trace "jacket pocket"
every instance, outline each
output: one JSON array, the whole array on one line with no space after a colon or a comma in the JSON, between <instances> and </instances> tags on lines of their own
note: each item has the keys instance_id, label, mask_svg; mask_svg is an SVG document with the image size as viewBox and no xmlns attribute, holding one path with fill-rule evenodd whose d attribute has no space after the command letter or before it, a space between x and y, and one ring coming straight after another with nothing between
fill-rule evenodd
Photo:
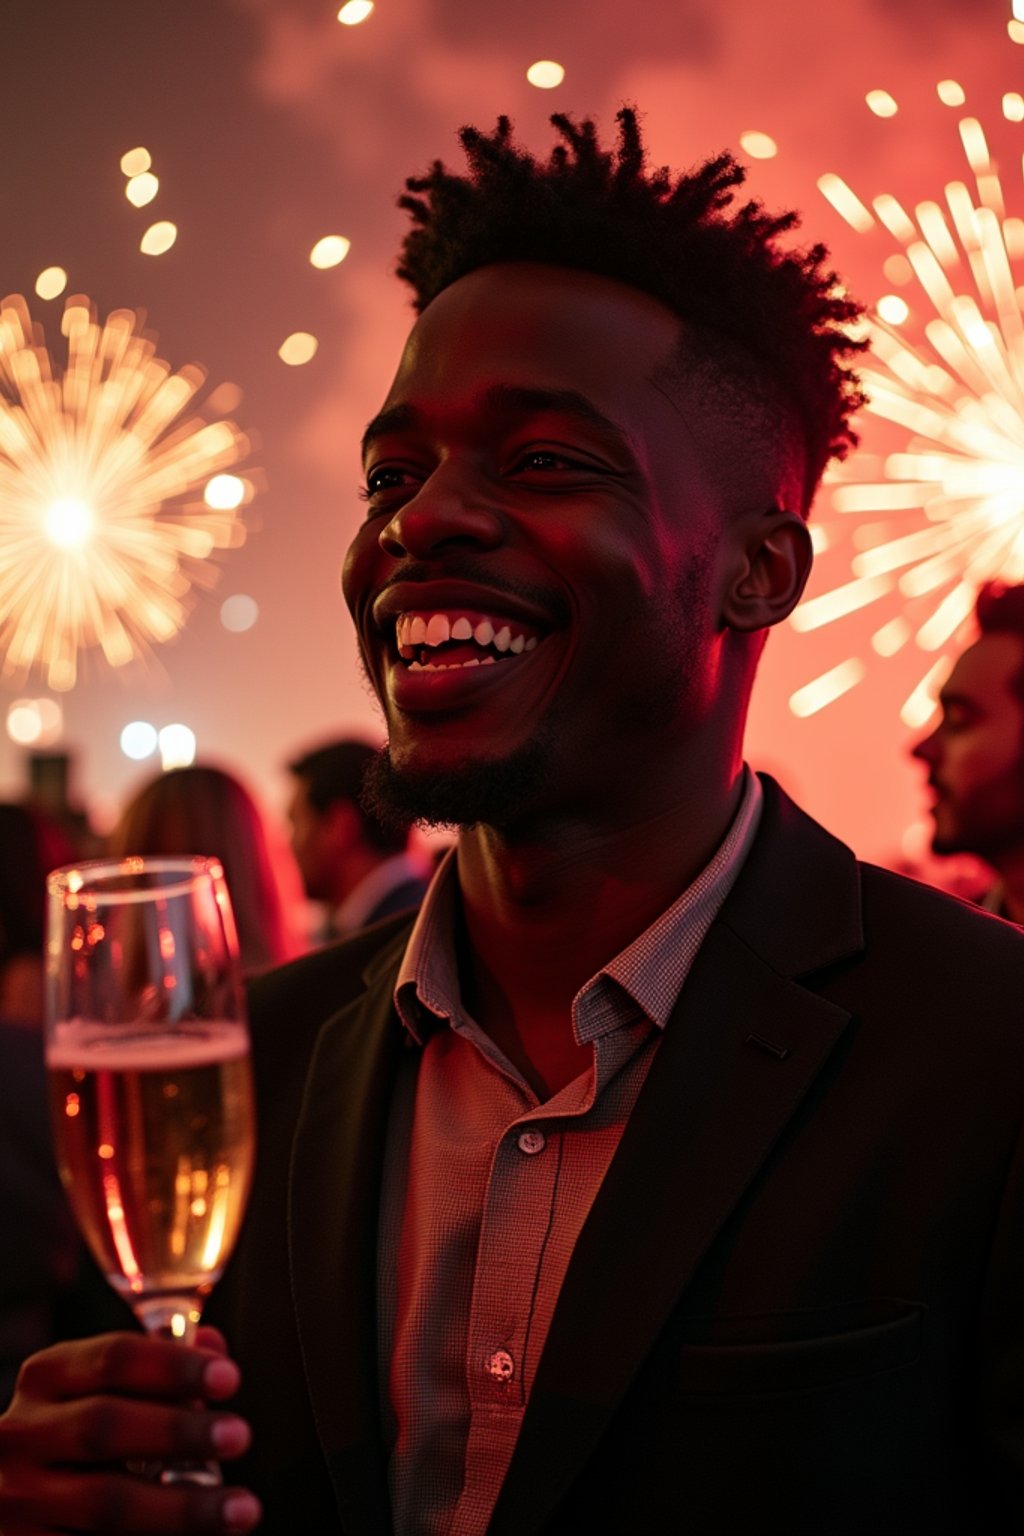
<instances>
[{"instance_id":1,"label":"jacket pocket","mask_svg":"<svg viewBox=\"0 0 1024 1536\"><path fill-rule=\"evenodd\" d=\"M882 1298L845 1307L738 1318L693 1319L686 1332L711 1335L705 1340L682 1339L677 1358L677 1390L685 1396L758 1395L818 1390L913 1365L920 1357L926 1307L906 1301Z\"/></svg>"}]
</instances>

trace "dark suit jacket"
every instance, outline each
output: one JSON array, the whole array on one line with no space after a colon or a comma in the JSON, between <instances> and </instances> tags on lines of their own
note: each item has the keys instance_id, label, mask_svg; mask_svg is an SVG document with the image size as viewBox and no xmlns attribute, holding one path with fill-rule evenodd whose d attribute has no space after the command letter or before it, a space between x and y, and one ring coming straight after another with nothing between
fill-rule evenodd
<instances>
[{"instance_id":1,"label":"dark suit jacket","mask_svg":"<svg viewBox=\"0 0 1024 1536\"><path fill-rule=\"evenodd\" d=\"M763 821L747 863L700 951L572 1259L492 1526L493 1536L596 1532L963 1533L1019 1530L1024 1514L1024 1199L1019 1133L1024 1116L1024 935L927 888L864 865L767 782ZM262 1121L256 1188L239 1250L211 1306L246 1374L240 1406L255 1423L255 1448L242 1474L266 1500L268 1532L365 1536L390 1530L375 1362L375 1248L380 1171L392 1079L402 1042L390 994L410 924L406 918L259 980L251 993Z\"/></svg>"}]
</instances>

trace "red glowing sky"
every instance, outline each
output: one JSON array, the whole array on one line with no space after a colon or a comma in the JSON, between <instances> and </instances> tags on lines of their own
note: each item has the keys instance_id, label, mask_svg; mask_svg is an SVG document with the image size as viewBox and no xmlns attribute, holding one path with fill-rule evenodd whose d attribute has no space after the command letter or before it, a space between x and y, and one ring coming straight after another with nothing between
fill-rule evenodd
<instances>
[{"instance_id":1,"label":"red glowing sky","mask_svg":"<svg viewBox=\"0 0 1024 1536\"><path fill-rule=\"evenodd\" d=\"M866 198L888 190L912 203L936 196L964 168L954 116L936 100L935 81L953 76L965 86L969 111L995 126L1003 92L1022 88L1024 53L1006 34L1011 0L853 0L849 3L696 0L628 7L615 1L382 0L362 27L339 27L331 0L189 0L169 5L112 0L88 8L65 0L6 0L0 201L4 211L3 291L26 293L58 356L60 299L46 303L31 295L38 271L56 262L100 308L141 307L171 363L202 362L213 384L230 380L244 392L237 418L258 444L251 460L267 478L244 549L224 557L218 586L200 598L185 631L148 663L114 672L93 660L62 704L77 793L103 821L152 766L124 759L117 738L128 720L185 721L197 734L200 755L238 770L273 811L285 801L284 761L299 748L336 733L378 731L338 592L339 561L359 515L356 443L385 390L410 319L403 291L390 274L403 221L393 202L404 178L437 155L455 160L454 128L509 113L525 143L543 151L553 109L610 119L623 100L640 104L653 159L684 167L760 128L779 143L777 159L751 163L751 189L771 206L799 206L807 238L825 238L853 291L870 303L888 289L880 265L894 247L888 237L854 235L815 189L822 171L838 171ZM872 624L864 618L802 636L784 629L769 643L751 723L750 753L864 855L892 862L907 828L923 815L919 773L909 765L898 707L921 668L911 655L874 667L861 687L820 714L798 721L786 706L792 690L864 644ZM155 204L140 212L126 202L119 158L137 143L149 147L162 186ZM218 620L222 599L239 592L256 598L261 618L247 634L229 634ZM152 218L173 218L181 231L174 249L156 258L139 254L138 237ZM319 337L319 353L307 367L285 368L276 355L283 337L300 328ZM330 232L352 240L349 259L329 272L312 270L308 250ZM1012 141L1004 122L1000 169L1017 214L1024 127ZM26 782L22 749L0 739L0 796L18 795ZM530 87L524 71L538 57L561 61L567 77L553 92ZM888 89L901 111L885 122L866 110L866 91ZM0 685L0 704L47 694L42 680Z\"/></svg>"}]
</instances>

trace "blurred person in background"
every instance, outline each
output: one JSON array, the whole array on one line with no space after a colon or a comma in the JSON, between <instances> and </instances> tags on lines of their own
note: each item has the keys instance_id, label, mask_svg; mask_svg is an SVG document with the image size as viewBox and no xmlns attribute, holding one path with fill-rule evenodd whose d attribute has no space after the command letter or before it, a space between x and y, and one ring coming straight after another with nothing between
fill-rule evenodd
<instances>
[{"instance_id":1,"label":"blurred person in background","mask_svg":"<svg viewBox=\"0 0 1024 1536\"><path fill-rule=\"evenodd\" d=\"M50 869L73 859L75 851L55 825L39 811L15 804L1 804L0 809L0 1253L0 1408L9 1400L21 1358L53 1341L63 1331L57 1315L76 1275L81 1248L56 1172L49 1131L43 1051L45 878Z\"/></svg>"},{"instance_id":2,"label":"blurred person in background","mask_svg":"<svg viewBox=\"0 0 1024 1536\"><path fill-rule=\"evenodd\" d=\"M218 857L223 865L237 926L242 967L247 974L290 960L302 950L294 908L298 897L298 881L285 870L286 848L273 849L262 814L251 794L233 774L212 765L195 765L162 772L143 786L125 808L110 839L110 852L117 857L132 855L172 856L197 855Z\"/></svg>"},{"instance_id":3,"label":"blurred person in background","mask_svg":"<svg viewBox=\"0 0 1024 1536\"><path fill-rule=\"evenodd\" d=\"M345 739L323 745L294 760L288 767L296 782L288 809L292 847L308 899L327 907L326 923L319 937L322 942L347 935L384 918L419 905L429 883L430 866L410 849L409 831L385 825L361 805L364 772L377 755L376 748L360 740Z\"/></svg>"},{"instance_id":4,"label":"blurred person in background","mask_svg":"<svg viewBox=\"0 0 1024 1536\"><path fill-rule=\"evenodd\" d=\"M939 695L940 719L932 732L913 747L912 755L928 767L928 784L935 794L931 810L934 823L932 849L941 856L968 853L980 858L997 876L980 898L980 905L1017 924L1024 924L1024 586L1001 586L991 582L980 590L975 610L980 637L961 654Z\"/></svg>"}]
</instances>

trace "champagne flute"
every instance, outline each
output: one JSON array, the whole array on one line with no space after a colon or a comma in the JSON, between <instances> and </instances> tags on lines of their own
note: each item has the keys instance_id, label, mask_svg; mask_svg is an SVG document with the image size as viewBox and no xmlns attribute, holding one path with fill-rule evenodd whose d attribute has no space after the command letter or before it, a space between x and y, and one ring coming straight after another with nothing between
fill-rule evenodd
<instances>
[{"instance_id":1,"label":"champagne flute","mask_svg":"<svg viewBox=\"0 0 1024 1536\"><path fill-rule=\"evenodd\" d=\"M192 1342L205 1298L220 1275L238 1233L251 1180L254 1152L254 1108L248 1034L234 920L221 865L216 859L131 857L82 863L48 875L46 1054L52 1124L61 1178L77 1221L101 1271L150 1334ZM163 1465L158 1474L163 1481L220 1482L219 1468L213 1464Z\"/></svg>"}]
</instances>

